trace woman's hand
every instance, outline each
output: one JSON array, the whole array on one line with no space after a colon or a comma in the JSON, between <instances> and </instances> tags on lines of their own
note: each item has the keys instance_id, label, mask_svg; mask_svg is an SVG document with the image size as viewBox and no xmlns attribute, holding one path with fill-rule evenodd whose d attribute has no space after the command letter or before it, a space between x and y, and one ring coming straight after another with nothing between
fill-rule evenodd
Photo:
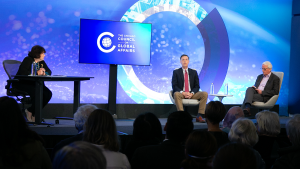
<instances>
[{"instance_id":1,"label":"woman's hand","mask_svg":"<svg viewBox=\"0 0 300 169\"><path fill-rule=\"evenodd\" d=\"M44 68L40 68L37 72L38 75L47 75L45 73L45 69Z\"/></svg>"}]
</instances>

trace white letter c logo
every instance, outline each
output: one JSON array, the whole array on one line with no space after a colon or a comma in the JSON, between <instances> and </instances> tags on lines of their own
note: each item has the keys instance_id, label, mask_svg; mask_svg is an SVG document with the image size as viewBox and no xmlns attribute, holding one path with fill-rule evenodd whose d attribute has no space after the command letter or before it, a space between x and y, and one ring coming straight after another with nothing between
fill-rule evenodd
<instances>
[{"instance_id":1,"label":"white letter c logo","mask_svg":"<svg viewBox=\"0 0 300 169\"><path fill-rule=\"evenodd\" d=\"M108 32L104 32L100 34L97 39L97 45L100 50L105 53L109 53L113 51L114 50L116 46L114 44L113 47L110 49L106 50L102 48L100 44L100 40L104 35L108 35L112 37L114 37L114 35L112 33Z\"/></svg>"}]
</instances>

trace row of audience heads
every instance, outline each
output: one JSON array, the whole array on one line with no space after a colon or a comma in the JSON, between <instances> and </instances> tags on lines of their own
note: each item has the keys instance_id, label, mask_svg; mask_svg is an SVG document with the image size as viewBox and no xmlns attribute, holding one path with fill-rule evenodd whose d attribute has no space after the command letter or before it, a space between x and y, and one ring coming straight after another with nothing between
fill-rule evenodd
<instances>
[{"instance_id":1,"label":"row of audience heads","mask_svg":"<svg viewBox=\"0 0 300 169\"><path fill-rule=\"evenodd\" d=\"M217 151L218 147L217 142L214 136L208 132L202 131L193 131L194 126L191 115L187 112L182 112L178 111L170 114L164 129L166 132L166 138L184 143L185 140L186 158L182 163L182 167L186 166L190 167L194 165L199 165L194 167L196 168L202 165L213 165L213 168L221 168L225 165L230 167L232 165L243 166L247 168L256 168L256 158L253 151L249 148L254 146L258 141L258 135L277 136L280 132L280 126L279 117L277 113L269 111L263 111L256 114L256 121L255 125L251 120L245 118L241 108L239 107L232 107L227 113L223 104L218 101L212 101L207 104L205 115L206 119L210 124L218 125L224 118L223 127L231 129L228 136L231 143L222 147ZM105 140L100 141L101 136L97 137L90 133L95 133L91 126L97 126L93 128L111 128L113 133L115 133L115 125L113 118L107 111L99 109L92 105L86 105L79 108L74 115L75 124L77 128L85 130L84 140L97 144L107 144ZM152 113L143 113L138 116L134 123L133 135L135 139L144 140L155 138L162 139L162 131L161 124L157 117ZM296 115L292 120L288 121L286 125L287 133L293 145L299 145L300 141L300 115ZM91 115L83 115L86 109L94 109ZM239 159L239 165L230 159ZM105 111L107 116L99 115ZM115 146L117 143L116 133L115 135ZM106 132L102 130L96 132ZM116 151L115 148L110 150ZM108 135L102 137L109 137Z\"/></svg>"},{"instance_id":2,"label":"row of audience heads","mask_svg":"<svg viewBox=\"0 0 300 169\"><path fill-rule=\"evenodd\" d=\"M258 141L258 137L256 133L256 128L252 121L242 118L238 118L233 124L229 134L230 143L223 146L218 150L217 141L213 135L206 131L192 131L188 136L185 143L185 153L186 158L181 164L183 168L200 168L204 166L208 166L214 169L228 168L239 168L252 169L257 167L256 162L256 157L253 150L250 147L254 145ZM101 168L105 168L105 159L100 150L96 148L91 144L84 142L77 142L63 148L57 155L53 167L56 168L67 167L67 164L72 164L72 167L82 165L82 161L83 160L89 161L90 168L98 166ZM293 145L299 144L300 126L300 115L295 115L286 125L288 134ZM182 118L178 121L184 120L184 115L179 117L180 113L171 113L176 115L171 118ZM245 132L238 130L238 133L235 132L237 128L243 128ZM184 114L188 117L187 113L181 111L181 115ZM80 163L72 163L72 161L81 161ZM89 168L86 164L83 168ZM81 159L84 155L86 159Z\"/></svg>"},{"instance_id":3,"label":"row of audience heads","mask_svg":"<svg viewBox=\"0 0 300 169\"><path fill-rule=\"evenodd\" d=\"M272 136L277 136L280 132L280 125L278 113L268 111L264 111L256 114L257 123L254 124L251 120L243 118L243 113L241 107L232 107L227 113L223 104L217 101L216 102L212 101L207 106L205 113L208 121L213 124L218 124L224 119L224 127L231 128L228 137L232 143L225 145L218 150L217 142L214 136L208 132L204 131L192 131L193 129L192 116L187 112L175 112L169 115L167 122L164 129L167 135L167 139L170 139L180 141L185 141L185 154L186 158L182 163L183 168L187 167L198 168L207 165L212 165L213 168L224 168L225 165L228 168L234 168L238 166L246 168L256 168L256 157L253 151L250 147L254 146L258 141L258 134ZM143 113L137 117L134 123L134 135L136 139L145 140L154 137L161 138L162 133L161 124L155 115L151 113ZM292 120L288 121L286 125L287 133L293 145L299 145L300 141L300 115L296 115ZM76 113L74 119L76 122Z\"/></svg>"},{"instance_id":4,"label":"row of audience heads","mask_svg":"<svg viewBox=\"0 0 300 169\"><path fill-rule=\"evenodd\" d=\"M231 142L235 142L240 144L229 144L219 149L216 155L217 143L215 139L210 133L201 131L193 131L194 126L191 115L187 112L182 112L178 111L170 114L164 129L166 132L166 138L181 142L185 141L186 155L186 159L183 164L188 164L196 160L205 163L209 163L213 160L227 163L226 158L228 153L234 149L236 150L233 155L240 151L244 151L243 156L247 157L247 147L256 145L258 138L257 133L262 135L275 136L280 133L280 124L278 114L270 111L264 111L256 114L256 126L251 120L243 118L242 110L238 107L234 107L229 110L227 114L224 106L221 102L215 101L210 101L206 107L205 116L208 123L214 124L218 124L224 119L224 127L231 128L228 137ZM115 121L110 113L106 110L100 109L93 105L80 106L74 116L75 125L78 131L84 130L84 136L83 140L92 144L88 144L84 142L76 143L65 147L59 152L54 160L58 162L52 165L63 164L63 161L73 158L67 153L74 154L73 151L80 151L75 153L75 155L83 151L89 150L95 153L101 151L92 147L87 148L93 144L105 145L104 148L113 151L119 151L119 145ZM12 139L17 135L25 135L28 128L21 111L17 103L13 98L5 97L0 97L0 104L2 115L0 122L1 135L4 135L12 141L6 142L5 139L1 139L1 145L14 144L19 141ZM134 123L134 129L133 134L135 139L144 140L155 138L162 139L162 130L160 122L156 116L152 113L143 113L137 117ZM294 118L287 122L286 126L287 134L292 144L299 146L300 142L300 115L296 115ZM218 168L217 162L213 162L214 168ZM99 159L95 158L95 163L99 163ZM101 164L105 164L105 157L104 160Z\"/></svg>"},{"instance_id":5,"label":"row of audience heads","mask_svg":"<svg viewBox=\"0 0 300 169\"><path fill-rule=\"evenodd\" d=\"M232 107L227 113L223 104L218 101L212 101L208 103L205 112L206 120L213 124L219 124L224 118L223 127L229 128L233 125L234 130L230 131L229 135L233 137L233 138L242 133L249 133L248 136L254 140L249 141L249 145L254 145L257 141L257 136L255 136L256 131L260 134L275 136L280 133L280 123L278 114L270 111L264 111L256 114L256 121L257 119L256 128L252 122L246 119L239 119L239 118L244 116L240 107ZM84 136L86 140L96 144L102 144L107 142L111 148L111 150L118 150L116 125L114 119L108 111L100 109L93 105L85 105L78 108L77 112L74 115L75 126L78 131L86 130ZM16 125L20 128L29 128L25 123L19 123L24 119L17 103L13 98L5 97L1 97L2 111L1 125L5 126L0 129L8 135L17 132ZM147 140L154 137L162 140L162 133L161 124L157 117L152 113L143 113L138 116L134 122L133 128L134 126L133 134L136 139ZM190 114L186 112L175 112L169 115L167 123L164 128L169 138L176 139L183 142L187 136L185 134L193 130L194 126L192 122L192 118ZM96 133L99 134L97 138L92 135ZM287 125L287 132L290 131ZM10 130L15 130L15 132L8 131ZM176 120L180 118L180 122ZM298 132L290 132L292 134Z\"/></svg>"},{"instance_id":6,"label":"row of audience heads","mask_svg":"<svg viewBox=\"0 0 300 169\"><path fill-rule=\"evenodd\" d=\"M210 101L206 107L205 116L208 121L213 124L219 124L224 118L223 125L224 128L231 128L234 126L235 131L230 131L230 135L245 133L252 133L252 134L257 132L262 135L277 136L280 132L280 126L279 117L277 113L269 111L260 112L256 114L256 118L257 122L255 124L250 120L242 118L245 117L241 108L236 106L231 108L227 113L224 106L221 102L217 101ZM116 130L115 123L110 114L107 110L99 109L93 105L86 105L79 107L74 115L74 119L76 128L80 131L84 129L85 123L91 124L89 126L96 126L93 128L97 129L104 128L107 132L106 128L110 128L112 132ZM142 113L135 119L133 127L134 127L133 134L136 138L142 140L146 140L150 139L154 137L161 139L162 137L162 133L161 124L157 117L153 113L147 112L149 113ZM174 112L169 116L167 124L164 130L166 131L169 130L168 135L173 138L172 130L173 126L179 129L173 134L177 136L179 131L179 134L182 129L184 133L189 130L193 130L192 117L187 113L178 112ZM251 146L256 139L256 143L258 138L258 137L254 136L255 140L251 141ZM88 118L92 112L92 118L88 119ZM180 123L175 120L177 119L181 119Z\"/></svg>"}]
</instances>

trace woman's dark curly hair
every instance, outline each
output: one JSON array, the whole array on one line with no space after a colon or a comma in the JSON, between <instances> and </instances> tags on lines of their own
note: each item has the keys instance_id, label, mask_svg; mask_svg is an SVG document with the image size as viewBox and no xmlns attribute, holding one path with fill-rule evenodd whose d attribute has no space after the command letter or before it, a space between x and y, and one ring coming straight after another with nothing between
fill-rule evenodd
<instances>
[{"instance_id":1,"label":"woman's dark curly hair","mask_svg":"<svg viewBox=\"0 0 300 169\"><path fill-rule=\"evenodd\" d=\"M40 54L45 53L46 53L46 51L42 46L36 45L31 48L31 51L28 52L28 56L34 58L40 58Z\"/></svg>"}]
</instances>

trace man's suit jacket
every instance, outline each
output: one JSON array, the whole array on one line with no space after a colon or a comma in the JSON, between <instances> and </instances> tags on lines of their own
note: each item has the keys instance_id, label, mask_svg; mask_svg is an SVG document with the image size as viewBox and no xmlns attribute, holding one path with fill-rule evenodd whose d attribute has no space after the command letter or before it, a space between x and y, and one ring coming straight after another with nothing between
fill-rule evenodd
<instances>
[{"instance_id":1,"label":"man's suit jacket","mask_svg":"<svg viewBox=\"0 0 300 169\"><path fill-rule=\"evenodd\" d=\"M267 102L272 96L280 94L279 93L279 85L280 81L279 77L272 73L271 74L269 78L263 91L262 90L262 94L264 102ZM263 78L263 74L262 74L258 76L255 83L255 87L258 88Z\"/></svg>"},{"instance_id":2,"label":"man's suit jacket","mask_svg":"<svg viewBox=\"0 0 300 169\"><path fill-rule=\"evenodd\" d=\"M131 163L132 169L168 169L166 168L175 169L179 169L182 161L185 159L185 147L181 143L174 141L170 140L166 140L159 145L156 145L141 147L137 149L136 150L132 158Z\"/></svg>"},{"instance_id":3,"label":"man's suit jacket","mask_svg":"<svg viewBox=\"0 0 300 169\"><path fill-rule=\"evenodd\" d=\"M173 72L172 81L172 85L173 93L183 91L184 84L184 80L183 69L181 68L177 69L176 68ZM196 70L188 68L189 81L191 92L197 93L198 92L200 88L199 84L199 80L198 75Z\"/></svg>"}]
</instances>

